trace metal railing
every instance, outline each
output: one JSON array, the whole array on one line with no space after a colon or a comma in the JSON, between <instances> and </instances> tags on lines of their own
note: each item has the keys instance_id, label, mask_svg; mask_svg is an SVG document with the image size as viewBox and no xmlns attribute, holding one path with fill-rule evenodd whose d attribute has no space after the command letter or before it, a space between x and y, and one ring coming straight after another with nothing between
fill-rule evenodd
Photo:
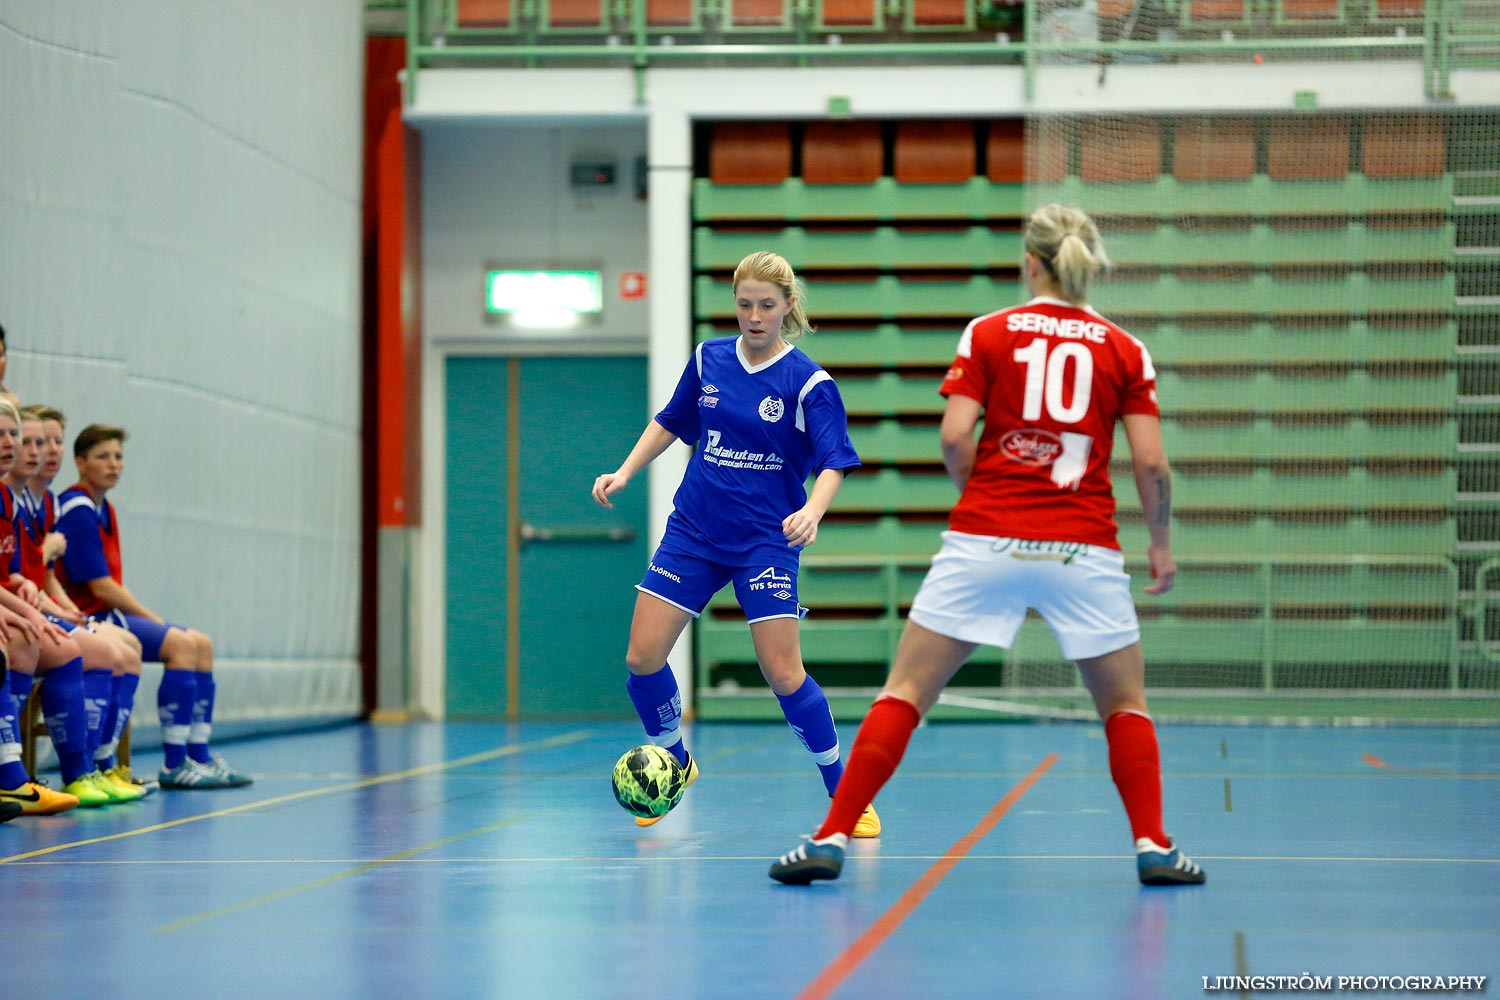
<instances>
[{"instance_id":1,"label":"metal railing","mask_svg":"<svg viewBox=\"0 0 1500 1000\"><path fill-rule=\"evenodd\" d=\"M1276 684L1277 668L1283 661L1299 659L1282 651L1296 647L1294 642L1278 640L1278 608L1291 603L1278 590L1277 571L1336 570L1363 567L1387 571L1410 570L1433 573L1444 581L1439 592L1412 603L1422 612L1413 618L1387 617L1369 620L1366 627L1377 633L1382 626L1426 626L1443 636L1441 647L1432 650L1432 663L1444 666L1443 683L1428 689L1456 693L1464 689L1460 618L1469 614L1482 619L1485 609L1484 577L1490 572L1500 572L1500 558L1487 563L1476 586L1479 595L1471 607L1460 604L1458 569L1450 559L1434 556L1336 554L1320 555L1229 554L1179 557L1176 563L1189 584L1194 568L1241 567L1254 575L1257 600L1224 608L1227 620L1255 622L1262 639L1258 686L1229 689L1245 694L1267 694L1292 689ZM898 554L874 555L807 555L802 560L806 569L865 570L880 575L883 604L875 618L861 619L861 625L883 636L887 662L892 662L905 620L902 610L901 571L928 566L931 556ZM1491 649L1480 626L1477 652L1488 662L1500 661L1500 654ZM699 684L705 689L712 687L711 664L699 661ZM1141 579L1147 570L1143 562L1128 559L1126 569ZM1204 664L1217 663L1222 657L1207 643L1202 650ZM744 624L736 620L723 628L741 632ZM1405 689L1391 689L1391 696L1400 697ZM1193 620L1200 623L1209 619L1199 614ZM1337 616L1323 620L1329 625L1338 621ZM1194 625L1184 624L1184 631L1193 632Z\"/></svg>"},{"instance_id":2,"label":"metal railing","mask_svg":"<svg viewBox=\"0 0 1500 1000\"><path fill-rule=\"evenodd\" d=\"M405 0L408 47L408 100L413 99L419 70L439 66L507 66L590 65L629 66L636 71L637 98L644 94L643 74L648 68L697 62L748 64L791 61L798 65L845 64L854 61L1020 65L1024 69L1026 94L1033 97L1038 68L1054 62L1236 62L1314 58L1338 60L1376 57L1422 59L1427 97L1446 98L1454 69L1495 65L1500 54L1500 0L1424 0L1420 16L1382 16L1377 0L1344 0L1326 17L1296 17L1295 0L1244 0L1243 15L1227 22L1193 15L1197 0L1166 0L1154 14L1165 38L1049 41L1043 20L1056 4L1035 0L1011 8L986 0L972 0L960 24L921 24L911 13L919 0L873 0L868 24L829 23L820 0L787 0L773 23L748 23L735 17L732 0L685 0L670 24L650 21L647 0L600 0L598 21L553 23L549 0L510 0L502 18L480 23L460 17L460 0ZM1101 34L1130 34L1133 13L1123 18L1100 18ZM371 10L390 11L398 0L372 0Z\"/></svg>"}]
</instances>

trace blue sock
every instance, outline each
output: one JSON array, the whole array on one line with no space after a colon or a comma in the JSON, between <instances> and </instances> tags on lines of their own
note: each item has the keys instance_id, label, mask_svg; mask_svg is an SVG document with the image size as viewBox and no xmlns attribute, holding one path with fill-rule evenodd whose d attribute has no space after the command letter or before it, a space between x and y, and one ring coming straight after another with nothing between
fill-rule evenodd
<instances>
[{"instance_id":1,"label":"blue sock","mask_svg":"<svg viewBox=\"0 0 1500 1000\"><path fill-rule=\"evenodd\" d=\"M814 756L829 794L833 795L843 772L837 733L826 696L811 675L807 675L802 685L792 694L778 697L785 718L803 746Z\"/></svg>"},{"instance_id":2,"label":"blue sock","mask_svg":"<svg viewBox=\"0 0 1500 1000\"><path fill-rule=\"evenodd\" d=\"M164 767L169 770L181 766L186 756L186 747L197 690L196 671L177 669L165 669L158 690L158 702L159 716L162 728Z\"/></svg>"},{"instance_id":3,"label":"blue sock","mask_svg":"<svg viewBox=\"0 0 1500 1000\"><path fill-rule=\"evenodd\" d=\"M87 711L87 728L88 750L90 759L101 744L103 723L112 691L112 672L108 667L87 669L82 671L83 695Z\"/></svg>"},{"instance_id":4,"label":"blue sock","mask_svg":"<svg viewBox=\"0 0 1500 1000\"><path fill-rule=\"evenodd\" d=\"M33 675L18 672L12 668L9 672L9 680L10 692L15 702L18 720L22 717L21 713L23 712L33 684Z\"/></svg>"},{"instance_id":5,"label":"blue sock","mask_svg":"<svg viewBox=\"0 0 1500 1000\"><path fill-rule=\"evenodd\" d=\"M43 678L39 694L44 718L59 760L64 786L85 775L90 771L89 735L91 718L95 713L86 679L88 674L82 669L82 658L75 658L48 672ZM109 677L107 669L103 674L106 685Z\"/></svg>"},{"instance_id":6,"label":"blue sock","mask_svg":"<svg viewBox=\"0 0 1500 1000\"><path fill-rule=\"evenodd\" d=\"M95 752L95 766L101 770L109 770L116 765L116 752L119 741L128 730L129 720L133 710L134 699L140 678L138 674L125 673L112 677L112 694L110 706L106 713L101 732L101 745Z\"/></svg>"},{"instance_id":7,"label":"blue sock","mask_svg":"<svg viewBox=\"0 0 1500 1000\"><path fill-rule=\"evenodd\" d=\"M0 789L18 789L30 779L21 761L21 747L19 715L8 683L0 684Z\"/></svg>"},{"instance_id":8,"label":"blue sock","mask_svg":"<svg viewBox=\"0 0 1500 1000\"><path fill-rule=\"evenodd\" d=\"M671 752L681 764L687 765L687 753L680 732L682 714L680 690L670 666L666 665L654 674L646 675L629 674L626 687L650 741Z\"/></svg>"},{"instance_id":9,"label":"blue sock","mask_svg":"<svg viewBox=\"0 0 1500 1000\"><path fill-rule=\"evenodd\" d=\"M190 728L187 746L187 754L192 760L206 764L212 760L208 745L210 737L212 717L216 685L211 673L207 672L196 672L196 696L193 703Z\"/></svg>"}]
</instances>

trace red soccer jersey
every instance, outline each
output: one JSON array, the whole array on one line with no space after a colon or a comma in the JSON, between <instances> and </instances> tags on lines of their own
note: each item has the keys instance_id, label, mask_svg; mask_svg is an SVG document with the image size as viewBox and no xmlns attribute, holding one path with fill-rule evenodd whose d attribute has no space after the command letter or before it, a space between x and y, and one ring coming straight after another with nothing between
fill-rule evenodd
<instances>
[{"instance_id":1,"label":"red soccer jersey","mask_svg":"<svg viewBox=\"0 0 1500 1000\"><path fill-rule=\"evenodd\" d=\"M42 546L47 533L52 530L55 518L54 497L50 490L44 492L42 500L33 514L29 513L19 524L21 574L40 588L45 586L47 564L43 555Z\"/></svg>"},{"instance_id":2,"label":"red soccer jersey","mask_svg":"<svg viewBox=\"0 0 1500 1000\"><path fill-rule=\"evenodd\" d=\"M7 583L11 573L20 572L21 567L19 555L18 540L23 529L20 522L22 518L16 498L8 485L0 482L0 568L3 568Z\"/></svg>"},{"instance_id":3,"label":"red soccer jersey","mask_svg":"<svg viewBox=\"0 0 1500 1000\"><path fill-rule=\"evenodd\" d=\"M1118 549L1115 503L1108 471L1116 421L1126 413L1158 415L1154 367L1145 345L1092 310L1049 298L1036 298L1027 304L974 319L961 337L956 359L940 387L944 396L956 393L975 399L986 407L974 469L950 518L951 529L967 533L1041 540L1072 541Z\"/></svg>"},{"instance_id":4,"label":"red soccer jersey","mask_svg":"<svg viewBox=\"0 0 1500 1000\"><path fill-rule=\"evenodd\" d=\"M63 492L59 500L57 527L68 540L66 555L54 564L54 570L66 593L83 614L93 616L111 609L93 593L87 582L107 575L119 583L123 583L119 528L112 506L107 499L96 506L80 483Z\"/></svg>"}]
</instances>

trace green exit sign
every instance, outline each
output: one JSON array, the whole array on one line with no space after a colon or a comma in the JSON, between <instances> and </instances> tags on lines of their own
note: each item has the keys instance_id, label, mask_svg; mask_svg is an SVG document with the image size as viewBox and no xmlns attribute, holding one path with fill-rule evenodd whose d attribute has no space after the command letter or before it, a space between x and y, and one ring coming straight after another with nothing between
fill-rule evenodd
<instances>
[{"instance_id":1,"label":"green exit sign","mask_svg":"<svg viewBox=\"0 0 1500 1000\"><path fill-rule=\"evenodd\" d=\"M534 318L542 321L599 314L602 309L602 284L600 272L589 270L490 270L485 273L485 309L488 314L509 314L519 323Z\"/></svg>"}]
</instances>

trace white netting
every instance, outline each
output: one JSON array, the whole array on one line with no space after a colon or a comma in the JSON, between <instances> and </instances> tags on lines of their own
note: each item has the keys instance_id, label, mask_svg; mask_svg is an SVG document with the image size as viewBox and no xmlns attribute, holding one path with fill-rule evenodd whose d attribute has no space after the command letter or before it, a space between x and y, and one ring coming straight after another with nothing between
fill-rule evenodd
<instances>
[{"instance_id":1,"label":"white netting","mask_svg":"<svg viewBox=\"0 0 1500 1000\"><path fill-rule=\"evenodd\" d=\"M1498 405L1495 204L1500 157L1481 137L1495 134L1497 115L1309 114L1238 117L1099 117L1032 120L1027 129L1027 207L1058 199L1084 208L1098 219L1116 269L1094 292L1093 304L1147 342L1159 367L1164 436L1175 474L1174 549L1183 567L1176 590L1161 599L1138 595L1149 674L1159 712L1209 717L1270 715L1321 718L1494 718L1500 675L1474 635L1475 575L1497 548L1494 433ZM1003 670L1006 687L1062 695L1074 676L1041 623L1030 623ZM1122 437L1114 460L1123 549L1140 570L1146 543Z\"/></svg>"}]
</instances>

